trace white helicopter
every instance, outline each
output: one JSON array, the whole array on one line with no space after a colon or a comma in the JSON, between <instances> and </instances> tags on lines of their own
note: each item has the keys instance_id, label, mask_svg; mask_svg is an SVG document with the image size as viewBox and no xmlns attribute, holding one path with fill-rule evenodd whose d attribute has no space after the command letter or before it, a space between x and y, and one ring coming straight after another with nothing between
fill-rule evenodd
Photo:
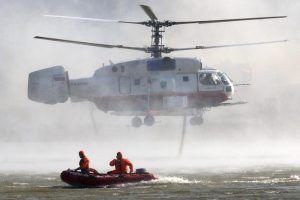
<instances>
[{"instance_id":1,"label":"white helicopter","mask_svg":"<svg viewBox=\"0 0 300 200\"><path fill-rule=\"evenodd\" d=\"M232 105L241 104L245 102L226 103L227 100L232 99L234 92L234 86L230 78L224 73L217 69L210 69L202 68L202 64L200 60L192 58L182 57L162 57L163 52L165 54L175 51L218 48L284 42L287 40L262 42L212 46L199 46L184 48L170 48L163 45L162 40L165 28L175 25L194 24L219 23L237 21L257 20L281 18L285 18L287 16L278 16L228 19L197 21L160 21L153 12L149 6L141 5L142 8L151 20L139 22L110 20L52 15L45 15L48 17L82 20L99 21L144 25L152 28L151 47L135 47L120 45L101 44L37 36L33 38L46 40L98 47L111 48L117 48L141 51L151 54L151 58L134 60L120 63L111 63L96 70L92 77L79 79L69 79L68 72L61 66L52 67L33 72L29 74L28 86L28 98L34 101L49 104L64 103L70 98L72 102L88 101L92 102L102 111L117 115L133 116L131 123L133 127L139 127L144 124L151 127L155 122L154 116L184 116L186 121L186 116L191 116L190 121L190 125L201 125L203 122L203 112L208 108L224 105ZM143 115L144 119L140 119Z\"/></svg>"}]
</instances>

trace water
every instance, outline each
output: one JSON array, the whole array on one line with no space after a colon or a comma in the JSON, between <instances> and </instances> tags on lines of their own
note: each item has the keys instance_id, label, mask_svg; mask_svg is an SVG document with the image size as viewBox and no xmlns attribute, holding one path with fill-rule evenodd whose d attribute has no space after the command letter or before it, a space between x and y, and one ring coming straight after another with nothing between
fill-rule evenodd
<instances>
[{"instance_id":1,"label":"water","mask_svg":"<svg viewBox=\"0 0 300 200\"><path fill-rule=\"evenodd\" d=\"M59 177L59 173L6 173L2 172L0 176L0 199L101 199L300 199L300 167L256 167L250 169L230 171L226 172L206 170L199 171L195 170L178 173L164 172L157 172L159 179L155 181L117 185L113 187L99 188L90 188L80 189L71 187L61 181Z\"/></svg>"}]
</instances>

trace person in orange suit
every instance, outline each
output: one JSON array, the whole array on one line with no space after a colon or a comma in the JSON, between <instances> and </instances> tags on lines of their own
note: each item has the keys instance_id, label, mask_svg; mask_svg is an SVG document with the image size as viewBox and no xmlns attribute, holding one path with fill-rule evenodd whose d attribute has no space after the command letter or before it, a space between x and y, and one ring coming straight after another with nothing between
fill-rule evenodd
<instances>
[{"instance_id":1,"label":"person in orange suit","mask_svg":"<svg viewBox=\"0 0 300 200\"><path fill-rule=\"evenodd\" d=\"M90 162L83 150L79 151L79 157L81 158L79 163L79 167L73 170L76 171L81 170L81 173L88 174L91 172L95 174L99 174L96 169L90 168Z\"/></svg>"},{"instance_id":2,"label":"person in orange suit","mask_svg":"<svg viewBox=\"0 0 300 200\"><path fill-rule=\"evenodd\" d=\"M133 165L128 159L124 158L123 157L121 152L117 152L117 154L116 159L113 159L110 163L109 162L110 166L115 166L115 170L107 172L109 173L107 174L115 174L120 175L128 173L128 166L131 174L133 171Z\"/></svg>"}]
</instances>

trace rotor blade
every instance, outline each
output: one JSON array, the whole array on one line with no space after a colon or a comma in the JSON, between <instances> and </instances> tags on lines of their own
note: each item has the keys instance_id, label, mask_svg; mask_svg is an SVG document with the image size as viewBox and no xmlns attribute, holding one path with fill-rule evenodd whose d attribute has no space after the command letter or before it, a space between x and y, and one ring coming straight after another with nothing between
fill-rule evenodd
<instances>
[{"instance_id":1,"label":"rotor blade","mask_svg":"<svg viewBox=\"0 0 300 200\"><path fill-rule=\"evenodd\" d=\"M248 18L240 18L228 19L212 20L196 21L188 21L176 22L172 22L172 25L189 24L196 23L200 24L215 23L231 22L234 21L240 21L257 20L271 19L280 18L285 18L288 16L272 16L270 17L264 17Z\"/></svg>"},{"instance_id":2,"label":"rotor blade","mask_svg":"<svg viewBox=\"0 0 300 200\"><path fill-rule=\"evenodd\" d=\"M81 17L69 16L53 15L44 15L44 17L58 18L67 19L79 20L90 21L101 22L105 22L122 23L138 24L142 24L142 22L137 22L125 21L115 20L107 19L91 18Z\"/></svg>"},{"instance_id":3,"label":"rotor blade","mask_svg":"<svg viewBox=\"0 0 300 200\"><path fill-rule=\"evenodd\" d=\"M155 21L159 19L157 18L152 10L149 6L145 5L140 5L141 7L151 20L151 21Z\"/></svg>"},{"instance_id":4,"label":"rotor blade","mask_svg":"<svg viewBox=\"0 0 300 200\"><path fill-rule=\"evenodd\" d=\"M75 44L91 46L99 47L110 48L120 48L124 49L137 50L146 52L148 48L134 47L119 45L102 44L96 43L83 42L79 41L67 40L55 38L44 37L38 36L33 37L36 39L50 40L51 41L62 42Z\"/></svg>"},{"instance_id":5,"label":"rotor blade","mask_svg":"<svg viewBox=\"0 0 300 200\"><path fill-rule=\"evenodd\" d=\"M187 48L172 48L166 49L166 52L164 53L169 53L173 51L191 50L196 49L205 49L220 48L229 47L246 46L255 45L266 44L273 43L286 42L289 40L279 40L277 41L260 42L252 43L235 44L227 45L210 46L199 46Z\"/></svg>"}]
</instances>

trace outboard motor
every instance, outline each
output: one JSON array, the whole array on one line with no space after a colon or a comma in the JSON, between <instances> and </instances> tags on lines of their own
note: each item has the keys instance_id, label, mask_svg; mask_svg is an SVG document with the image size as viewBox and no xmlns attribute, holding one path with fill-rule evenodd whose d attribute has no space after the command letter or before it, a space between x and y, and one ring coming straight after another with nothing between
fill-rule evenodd
<instances>
[{"instance_id":1,"label":"outboard motor","mask_svg":"<svg viewBox=\"0 0 300 200\"><path fill-rule=\"evenodd\" d=\"M69 97L69 81L68 74L62 66L56 66L36 71L29 74L28 83L28 97L30 100L42 103L50 104L63 103L67 101Z\"/></svg>"},{"instance_id":2,"label":"outboard motor","mask_svg":"<svg viewBox=\"0 0 300 200\"><path fill-rule=\"evenodd\" d=\"M138 168L140 169L136 169L136 173L139 174L147 174L148 173L146 169L144 168Z\"/></svg>"}]
</instances>

